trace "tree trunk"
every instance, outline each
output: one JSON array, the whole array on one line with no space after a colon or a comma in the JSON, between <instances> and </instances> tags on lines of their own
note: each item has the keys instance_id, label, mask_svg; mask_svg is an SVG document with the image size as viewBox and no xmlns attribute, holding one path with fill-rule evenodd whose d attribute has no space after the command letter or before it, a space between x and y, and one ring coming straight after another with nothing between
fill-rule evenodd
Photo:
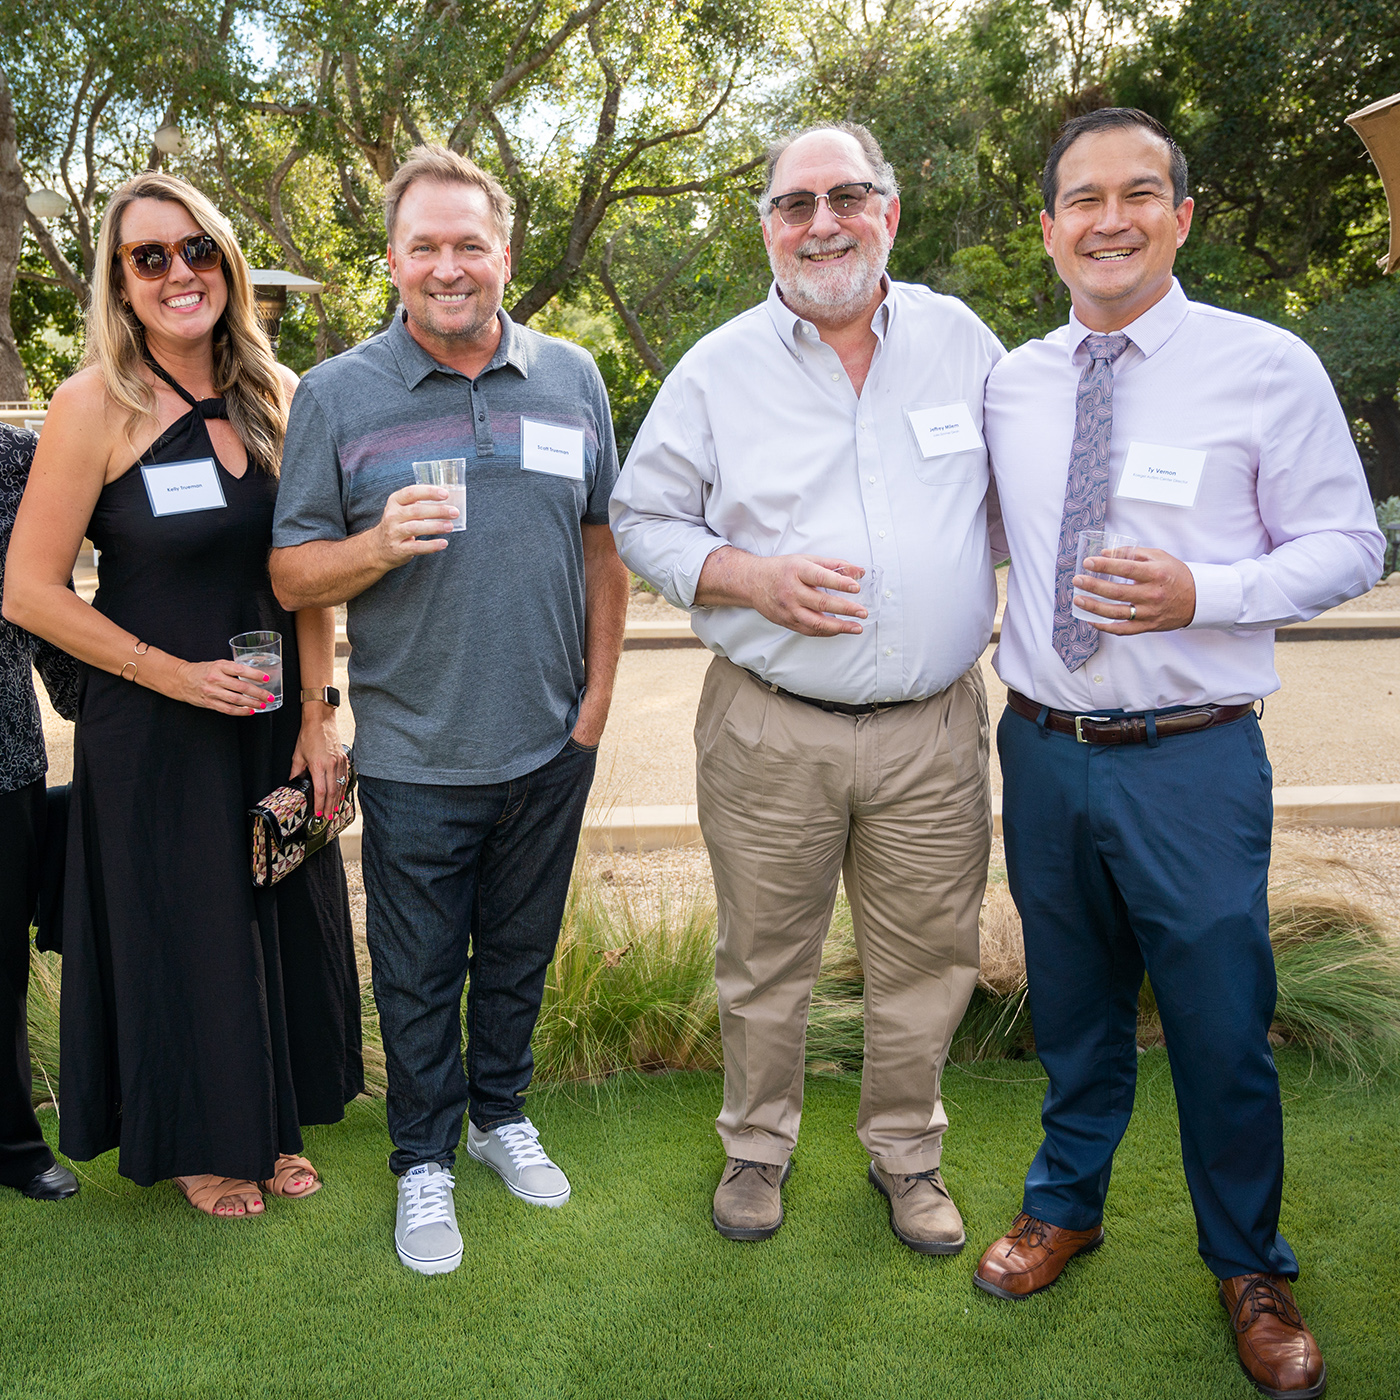
<instances>
[{"instance_id":1,"label":"tree trunk","mask_svg":"<svg viewBox=\"0 0 1400 1400\"><path fill-rule=\"evenodd\" d=\"M19 162L16 123L10 87L4 69L0 66L0 401L20 401L28 398L26 374L17 346L10 318L10 300L15 281L25 226L25 183Z\"/></svg>"},{"instance_id":2,"label":"tree trunk","mask_svg":"<svg viewBox=\"0 0 1400 1400\"><path fill-rule=\"evenodd\" d=\"M1373 498L1381 501L1400 494L1400 406L1393 395L1381 395L1374 399L1361 401L1356 405L1357 415L1363 418L1371 428L1374 448L1371 460L1366 463L1366 472Z\"/></svg>"}]
</instances>

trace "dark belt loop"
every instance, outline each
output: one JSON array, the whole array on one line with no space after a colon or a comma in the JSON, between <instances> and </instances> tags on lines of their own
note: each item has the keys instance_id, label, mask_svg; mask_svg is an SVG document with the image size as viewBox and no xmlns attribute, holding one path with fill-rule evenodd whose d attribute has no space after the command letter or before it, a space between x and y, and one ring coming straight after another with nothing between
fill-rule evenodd
<instances>
[{"instance_id":1,"label":"dark belt loop","mask_svg":"<svg viewBox=\"0 0 1400 1400\"><path fill-rule=\"evenodd\" d=\"M1050 713L1050 707L1047 705L1042 705L1036 718L1035 722L1039 728L1040 736L1044 738L1048 737L1047 723Z\"/></svg>"},{"instance_id":2,"label":"dark belt loop","mask_svg":"<svg viewBox=\"0 0 1400 1400\"><path fill-rule=\"evenodd\" d=\"M1146 735L1146 742L1149 747L1155 748L1161 743L1157 731L1155 711L1147 711L1145 715Z\"/></svg>"}]
</instances>

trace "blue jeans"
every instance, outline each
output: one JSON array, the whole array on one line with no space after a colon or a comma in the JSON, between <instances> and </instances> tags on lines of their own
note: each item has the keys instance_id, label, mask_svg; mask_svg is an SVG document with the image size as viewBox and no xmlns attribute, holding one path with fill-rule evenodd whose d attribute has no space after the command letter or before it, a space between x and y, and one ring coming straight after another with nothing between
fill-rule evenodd
<instances>
[{"instance_id":1,"label":"blue jeans","mask_svg":"<svg viewBox=\"0 0 1400 1400\"><path fill-rule=\"evenodd\" d=\"M1297 1259L1278 1229L1284 1158L1279 1086L1267 1036L1277 998L1266 894L1272 823L1271 770L1255 715L1215 728L1117 748L1091 745L1052 731L1008 709L997 732L1004 779L1003 818L1010 889L1022 918L1036 1050L1050 1080L1041 1113L1045 1137L1026 1178L1023 1210L1062 1229L1089 1230L1101 1222L1114 1154L1131 1116L1137 1069L1135 1036L1138 996L1146 968L1161 1017L1177 1100L1183 1162L1197 1222L1199 1252L1219 1279L1257 1271L1297 1276Z\"/></svg>"},{"instance_id":2,"label":"blue jeans","mask_svg":"<svg viewBox=\"0 0 1400 1400\"><path fill-rule=\"evenodd\" d=\"M530 1044L561 922L597 753L568 741L555 758L531 773L498 785L440 786L361 777L359 789L364 818L363 869L367 900L367 934L388 1075L387 1118L394 1149L388 1165L398 1175L423 1162L454 1163L465 1111L481 1130L520 1120L533 1066ZM462 1055L461 998L468 976L466 1067Z\"/></svg>"}]
</instances>

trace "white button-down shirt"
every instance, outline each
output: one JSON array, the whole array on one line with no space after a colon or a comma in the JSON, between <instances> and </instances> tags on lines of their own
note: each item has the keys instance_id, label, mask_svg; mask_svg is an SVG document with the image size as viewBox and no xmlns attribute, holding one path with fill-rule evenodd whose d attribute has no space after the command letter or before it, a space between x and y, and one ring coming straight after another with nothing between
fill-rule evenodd
<instances>
[{"instance_id":1,"label":"white button-down shirt","mask_svg":"<svg viewBox=\"0 0 1400 1400\"><path fill-rule=\"evenodd\" d=\"M1132 344L1115 362L1107 529L1169 553L1190 565L1196 588L1196 615L1188 629L1123 636L1101 634L1098 653L1071 674L1051 646L1056 559L1073 436L1077 382L1089 356L1082 342L1091 332L1077 320L1014 351L999 364L987 384L985 429L1011 561L1007 603L995 665L1003 682L1040 703L1080 713L1117 708L1133 711L1187 704L1248 702L1279 688L1273 664L1274 628L1318 613L1375 586L1384 549L1361 464L1333 388L1317 356L1296 336L1264 322L1189 301L1175 281L1169 294L1123 330ZM1190 507L1117 495L1131 443L1200 450L1206 454L1194 503Z\"/></svg>"},{"instance_id":2,"label":"white button-down shirt","mask_svg":"<svg viewBox=\"0 0 1400 1400\"><path fill-rule=\"evenodd\" d=\"M833 349L776 294L699 341L668 376L632 447L612 498L611 524L623 560L677 606L691 609L694 632L717 654L796 694L851 703L922 698L944 689L975 662L989 640L996 600L986 528L987 461L983 446L925 458L906 412L965 403L980 434L984 384L1003 347L962 303L919 286L886 281L887 293L872 322L878 344L859 398ZM809 553L884 570L877 620L859 634L806 638L744 607L695 608L694 597L705 559L726 544L763 557Z\"/></svg>"}]
</instances>

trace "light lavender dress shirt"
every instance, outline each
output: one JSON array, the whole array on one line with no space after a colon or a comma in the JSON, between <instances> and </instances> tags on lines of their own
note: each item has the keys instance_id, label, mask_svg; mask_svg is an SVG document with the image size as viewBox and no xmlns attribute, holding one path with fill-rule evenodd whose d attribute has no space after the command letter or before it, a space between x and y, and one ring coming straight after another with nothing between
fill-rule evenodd
<instances>
[{"instance_id":1,"label":"light lavender dress shirt","mask_svg":"<svg viewBox=\"0 0 1400 1400\"><path fill-rule=\"evenodd\" d=\"M1115 363L1108 509L1104 528L1166 551L1190 565L1198 595L1193 623L1181 631L1103 637L1098 654L1071 674L1051 644L1056 556L1074 426L1076 385L1088 356L1081 342L1091 332L1077 320L1012 352L996 367L987 386L985 430L1011 563L1006 610L994 664L1005 684L1045 705L1078 713L1252 701L1279 688L1273 661L1274 628L1311 617L1375 586L1385 545L1343 411L1320 360L1297 336L1264 322L1189 301L1175 280L1169 294L1123 330L1133 343ZM1132 444L1205 452L1193 505L1126 497L1123 470Z\"/></svg>"},{"instance_id":2,"label":"light lavender dress shirt","mask_svg":"<svg viewBox=\"0 0 1400 1400\"><path fill-rule=\"evenodd\" d=\"M989 641L997 601L987 534L988 467L980 435L984 382L1004 349L964 304L919 286L886 281L887 294L873 321L878 346L859 398L833 349L776 294L700 340L668 376L632 447L612 498L611 523L623 561L691 615L694 630L711 650L790 692L849 703L925 698L946 688L975 662ZM696 608L693 597L708 554L727 544L761 556L811 554L882 567L884 592L877 620L858 635L806 638L741 607ZM925 457L906 412L965 404L975 433L972 447Z\"/></svg>"}]
</instances>

